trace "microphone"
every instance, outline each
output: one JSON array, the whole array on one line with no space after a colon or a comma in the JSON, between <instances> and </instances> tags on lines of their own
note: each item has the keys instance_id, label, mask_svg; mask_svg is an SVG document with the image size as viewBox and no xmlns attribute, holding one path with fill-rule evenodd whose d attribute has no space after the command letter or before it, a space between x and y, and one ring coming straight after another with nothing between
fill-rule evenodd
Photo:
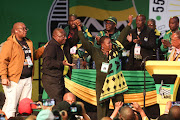
<instances>
[{"instance_id":1,"label":"microphone","mask_svg":"<svg viewBox=\"0 0 180 120\"><path fill-rule=\"evenodd\" d=\"M140 66L144 65L148 58L157 57L157 55L149 55L151 56L146 56L142 61ZM162 55L164 55L163 53Z\"/></svg>"}]
</instances>

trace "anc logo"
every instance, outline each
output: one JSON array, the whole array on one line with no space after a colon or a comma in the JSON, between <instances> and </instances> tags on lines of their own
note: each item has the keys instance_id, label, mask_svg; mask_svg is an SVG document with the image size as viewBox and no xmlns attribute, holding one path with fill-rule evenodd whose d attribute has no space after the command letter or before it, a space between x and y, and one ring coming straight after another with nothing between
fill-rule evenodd
<instances>
[{"instance_id":1,"label":"anc logo","mask_svg":"<svg viewBox=\"0 0 180 120\"><path fill-rule=\"evenodd\" d=\"M118 0L90 0L92 1L86 0L75 0L77 1L71 0L54 0L50 9L49 12L47 20L47 36L49 40L51 39L51 35L53 30L58 27L62 27L63 29L68 22L68 15L71 14L76 14L78 17L82 22L91 32L93 36L97 35L98 32L104 29L105 29L104 19L106 19L110 16L117 18L117 29L121 30L126 26L128 22L127 20L129 15L133 15L135 18L138 14L138 13L135 6L134 0L122 0L124 1Z\"/></svg>"}]
</instances>

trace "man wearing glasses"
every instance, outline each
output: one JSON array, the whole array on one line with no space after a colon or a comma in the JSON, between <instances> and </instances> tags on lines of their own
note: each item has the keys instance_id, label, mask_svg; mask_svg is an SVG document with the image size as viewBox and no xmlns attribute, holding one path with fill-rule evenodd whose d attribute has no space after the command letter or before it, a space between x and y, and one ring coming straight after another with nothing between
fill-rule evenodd
<instances>
[{"instance_id":1,"label":"man wearing glasses","mask_svg":"<svg viewBox=\"0 0 180 120\"><path fill-rule=\"evenodd\" d=\"M51 99L55 99L56 105L63 100L63 96L65 92L64 76L66 75L70 78L71 78L72 66L76 65L72 63L72 61L70 53L70 48L77 44L79 41L77 34L76 32L72 37L72 38L67 39L66 36L66 34L64 30L60 28L57 28L53 31L52 36L52 40L50 40L44 52L43 57L42 71L43 75L42 76L42 80L43 86L48 95Z\"/></svg>"},{"instance_id":2,"label":"man wearing glasses","mask_svg":"<svg viewBox=\"0 0 180 120\"><path fill-rule=\"evenodd\" d=\"M23 99L24 98L30 98L31 100L32 92L32 83L33 67L33 63L34 59L37 59L43 54L44 50L44 46L38 49L39 50L34 50L32 41L26 37L28 29L29 28L26 28L25 24L21 22L18 22L13 25L12 34L11 35L4 44L2 48L2 50L0 54L0 74L2 81L2 83L6 98L5 103L2 110L4 111L7 117L7 118L14 117L15 115L17 105L18 101Z\"/></svg>"}]
</instances>

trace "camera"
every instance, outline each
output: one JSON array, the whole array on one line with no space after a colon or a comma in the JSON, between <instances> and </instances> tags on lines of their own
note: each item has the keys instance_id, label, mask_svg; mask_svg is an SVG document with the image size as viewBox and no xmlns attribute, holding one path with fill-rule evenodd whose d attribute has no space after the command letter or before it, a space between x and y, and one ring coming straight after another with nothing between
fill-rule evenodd
<instances>
[{"instance_id":1,"label":"camera","mask_svg":"<svg viewBox=\"0 0 180 120\"><path fill-rule=\"evenodd\" d=\"M35 102L31 102L33 103L30 103L32 109L41 109L41 105Z\"/></svg>"},{"instance_id":2,"label":"camera","mask_svg":"<svg viewBox=\"0 0 180 120\"><path fill-rule=\"evenodd\" d=\"M43 106L51 106L55 105L55 100L53 99L44 99L42 100Z\"/></svg>"},{"instance_id":3,"label":"camera","mask_svg":"<svg viewBox=\"0 0 180 120\"><path fill-rule=\"evenodd\" d=\"M75 102L70 105L67 101L61 101L57 106L56 105L54 109L53 107L53 113L55 117L55 120L61 120L61 116L65 116L66 115L65 112L67 112L68 120L80 120L82 117L82 109L81 105L80 105Z\"/></svg>"},{"instance_id":4,"label":"camera","mask_svg":"<svg viewBox=\"0 0 180 120\"><path fill-rule=\"evenodd\" d=\"M79 119L82 114L82 109L81 105L77 104L75 103L77 102L75 102L71 104L70 107L68 114L68 115L70 118L70 120L79 120Z\"/></svg>"},{"instance_id":5,"label":"camera","mask_svg":"<svg viewBox=\"0 0 180 120\"><path fill-rule=\"evenodd\" d=\"M172 102L172 107L175 106L180 106L180 101L176 101Z\"/></svg>"},{"instance_id":6,"label":"camera","mask_svg":"<svg viewBox=\"0 0 180 120\"><path fill-rule=\"evenodd\" d=\"M124 103L123 106L127 106L131 108L132 108L131 104L132 106L132 103Z\"/></svg>"}]
</instances>

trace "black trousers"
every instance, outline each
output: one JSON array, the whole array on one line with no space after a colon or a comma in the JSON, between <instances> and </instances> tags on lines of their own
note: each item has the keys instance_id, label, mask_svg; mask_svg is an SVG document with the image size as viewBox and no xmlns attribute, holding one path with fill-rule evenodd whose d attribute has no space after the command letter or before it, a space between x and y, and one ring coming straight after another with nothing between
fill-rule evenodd
<instances>
[{"instance_id":1,"label":"black trousers","mask_svg":"<svg viewBox=\"0 0 180 120\"><path fill-rule=\"evenodd\" d=\"M65 93L65 90L64 77L55 77L44 74L42 76L42 80L43 86L46 92L51 99L55 99L56 105L63 100L63 97Z\"/></svg>"}]
</instances>

